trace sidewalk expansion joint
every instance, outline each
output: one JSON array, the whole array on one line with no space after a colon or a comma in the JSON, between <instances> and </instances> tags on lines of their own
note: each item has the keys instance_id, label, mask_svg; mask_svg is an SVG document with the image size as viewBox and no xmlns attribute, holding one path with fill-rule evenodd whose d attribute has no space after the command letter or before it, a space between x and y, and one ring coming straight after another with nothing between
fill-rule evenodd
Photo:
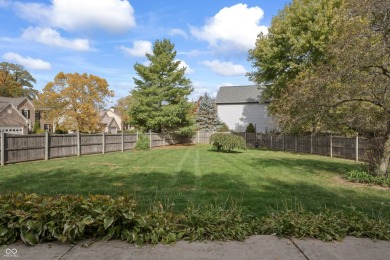
<instances>
[{"instance_id":1,"label":"sidewalk expansion joint","mask_svg":"<svg viewBox=\"0 0 390 260\"><path fill-rule=\"evenodd\" d=\"M72 246L70 246L70 247L62 256L57 259L60 260L66 255L75 247L81 242L78 242Z\"/></svg>"},{"instance_id":2,"label":"sidewalk expansion joint","mask_svg":"<svg viewBox=\"0 0 390 260\"><path fill-rule=\"evenodd\" d=\"M305 258L306 260L310 260L310 259L303 251L293 240L294 239L290 238L289 239L292 243L299 251Z\"/></svg>"}]
</instances>

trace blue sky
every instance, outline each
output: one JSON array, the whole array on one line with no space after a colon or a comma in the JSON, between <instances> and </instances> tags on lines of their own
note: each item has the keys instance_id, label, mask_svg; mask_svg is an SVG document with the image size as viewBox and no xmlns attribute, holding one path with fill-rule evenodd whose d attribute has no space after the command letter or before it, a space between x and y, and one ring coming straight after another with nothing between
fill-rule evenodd
<instances>
[{"instance_id":1,"label":"blue sky","mask_svg":"<svg viewBox=\"0 0 390 260\"><path fill-rule=\"evenodd\" d=\"M90 73L106 79L115 94L112 102L127 95L134 86L133 77L137 77L133 68L134 63L146 63L145 53L150 51L154 40L166 38L176 45L177 57L187 69L186 76L192 80L194 91L190 98L194 100L205 92L215 95L219 87L225 85L245 85L252 84L244 74L252 70L251 65L247 60L248 50L253 48L257 34L261 32L266 33L272 17L290 1L284 0L231 1L213 0L209 1L191 0L184 1L172 0L163 1L155 0L50 0L42 1L26 0L20 1L0 0L0 60L23 65L37 81L35 88L40 90L60 72L71 73Z\"/></svg>"}]
</instances>

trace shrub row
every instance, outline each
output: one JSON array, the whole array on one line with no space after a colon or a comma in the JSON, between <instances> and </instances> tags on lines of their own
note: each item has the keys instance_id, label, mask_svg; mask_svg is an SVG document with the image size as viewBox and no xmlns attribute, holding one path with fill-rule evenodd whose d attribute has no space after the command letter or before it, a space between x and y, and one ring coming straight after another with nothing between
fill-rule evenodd
<instances>
[{"instance_id":1,"label":"shrub row","mask_svg":"<svg viewBox=\"0 0 390 260\"><path fill-rule=\"evenodd\" d=\"M324 240L339 240L348 235L386 240L390 240L390 226L389 219L372 218L361 212L353 210L339 211L324 209L316 214L302 210L291 211L287 210L274 213L257 219L244 217L241 209L234 202L231 206L210 204L203 207L189 206L182 214L174 213L171 207L165 208L162 204L158 203L145 212L137 212L136 201L129 196L119 196L115 199L108 196L90 196L86 198L79 196L59 196L55 197L39 196L35 194L18 194L0 195L0 244L10 244L20 239L25 243L31 245L46 241L74 242L84 238L119 239L137 245L163 243L173 243L178 240L243 240L251 235L260 234L275 234L281 236L306 237L318 238Z\"/></svg>"},{"instance_id":2,"label":"shrub row","mask_svg":"<svg viewBox=\"0 0 390 260\"><path fill-rule=\"evenodd\" d=\"M346 236L364 237L382 240L390 240L390 220L377 217L371 217L364 213L353 209L339 210L333 210L326 208L317 213L310 212L302 209L294 210L286 210L261 218L260 224L256 230L257 234L274 234L282 236L302 238L307 237L319 239L326 241L341 240Z\"/></svg>"},{"instance_id":3,"label":"shrub row","mask_svg":"<svg viewBox=\"0 0 390 260\"><path fill-rule=\"evenodd\" d=\"M386 187L390 187L390 176L375 176L370 174L365 171L352 170L352 171L346 173L344 176L346 179L352 182L363 183L372 184L381 186Z\"/></svg>"},{"instance_id":4,"label":"shrub row","mask_svg":"<svg viewBox=\"0 0 390 260\"><path fill-rule=\"evenodd\" d=\"M139 245L146 243L154 244L159 243L172 243L180 239L191 240L215 239L220 240L242 240L251 234L251 225L244 219L240 210L232 207L226 208L215 205L209 205L202 208L192 206L187 208L183 214L174 214L170 208L165 209L160 202L149 210L141 213L137 211L135 200L128 196L119 196L115 199L108 196L90 196L86 198L79 196L70 195L53 197L41 196L34 194L19 194L10 194L0 195L0 244L8 244L20 239L27 244L34 245L40 242L49 241L73 242L85 238L119 239Z\"/></svg>"}]
</instances>

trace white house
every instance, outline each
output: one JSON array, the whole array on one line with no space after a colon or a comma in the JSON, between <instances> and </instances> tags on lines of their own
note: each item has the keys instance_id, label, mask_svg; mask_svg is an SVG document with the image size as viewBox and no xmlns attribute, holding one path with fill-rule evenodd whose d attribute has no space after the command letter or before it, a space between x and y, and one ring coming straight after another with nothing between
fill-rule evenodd
<instances>
[{"instance_id":1,"label":"white house","mask_svg":"<svg viewBox=\"0 0 390 260\"><path fill-rule=\"evenodd\" d=\"M269 102L260 102L261 98L261 92L258 88L258 86L222 86L217 93L216 102L218 115L223 122L226 123L230 130L241 132L245 131L248 125L251 123L255 126L257 132L267 132L275 129L275 127L267 112L267 107Z\"/></svg>"}]
</instances>

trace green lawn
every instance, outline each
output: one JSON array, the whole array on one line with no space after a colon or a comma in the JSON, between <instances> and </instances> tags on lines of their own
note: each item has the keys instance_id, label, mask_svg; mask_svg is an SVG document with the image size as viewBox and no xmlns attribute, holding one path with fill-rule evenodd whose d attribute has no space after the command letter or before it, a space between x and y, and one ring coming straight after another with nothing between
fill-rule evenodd
<instances>
[{"instance_id":1,"label":"green lawn","mask_svg":"<svg viewBox=\"0 0 390 260\"><path fill-rule=\"evenodd\" d=\"M362 166L352 161L324 157L265 150L248 150L236 153L220 153L211 151L209 145L198 145L186 147L152 150L66 158L47 161L29 162L0 167L0 192L14 191L52 195L59 194L104 194L115 195L123 192L133 194L138 198L141 207L144 208L154 201L173 202L176 210L181 210L189 203L200 204L214 201L223 202L231 198L243 204L246 214L265 214L271 208L281 208L286 203L293 205L299 202L311 211L323 206L339 208L353 206L366 212L390 217L390 189L349 183L340 177L345 172Z\"/></svg>"}]
</instances>

